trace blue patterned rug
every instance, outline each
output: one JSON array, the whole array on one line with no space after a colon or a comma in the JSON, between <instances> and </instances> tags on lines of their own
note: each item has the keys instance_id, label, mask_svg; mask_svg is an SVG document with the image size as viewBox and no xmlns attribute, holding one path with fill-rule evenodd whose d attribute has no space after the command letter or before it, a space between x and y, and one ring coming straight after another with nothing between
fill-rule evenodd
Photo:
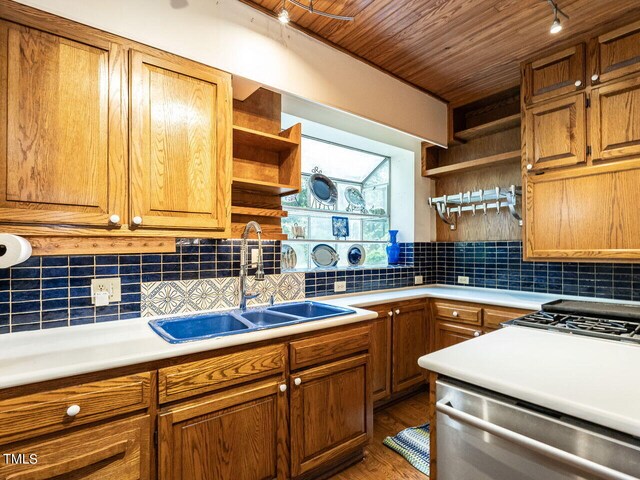
<instances>
[{"instance_id":1,"label":"blue patterned rug","mask_svg":"<svg viewBox=\"0 0 640 480\"><path fill-rule=\"evenodd\" d=\"M430 472L430 429L428 423L421 426L408 428L402 431L395 436L386 437L383 444L401 455L413 466L418 470L428 476Z\"/></svg>"}]
</instances>

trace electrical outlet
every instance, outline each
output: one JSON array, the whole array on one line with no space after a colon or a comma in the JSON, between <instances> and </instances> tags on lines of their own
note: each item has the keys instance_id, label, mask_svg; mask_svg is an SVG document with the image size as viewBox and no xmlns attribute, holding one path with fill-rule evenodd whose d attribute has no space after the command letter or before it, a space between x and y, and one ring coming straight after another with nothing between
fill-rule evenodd
<instances>
[{"instance_id":1,"label":"electrical outlet","mask_svg":"<svg viewBox=\"0 0 640 480\"><path fill-rule=\"evenodd\" d=\"M251 264L257 264L259 260L259 250L256 248L252 249L251 250Z\"/></svg>"},{"instance_id":2,"label":"electrical outlet","mask_svg":"<svg viewBox=\"0 0 640 480\"><path fill-rule=\"evenodd\" d=\"M334 284L334 291L337 292L345 292L346 290L346 281L336 281Z\"/></svg>"},{"instance_id":3,"label":"electrical outlet","mask_svg":"<svg viewBox=\"0 0 640 480\"><path fill-rule=\"evenodd\" d=\"M414 281L415 285L419 285L423 284L423 276L421 275L416 275L414 279Z\"/></svg>"},{"instance_id":4,"label":"electrical outlet","mask_svg":"<svg viewBox=\"0 0 640 480\"><path fill-rule=\"evenodd\" d=\"M109 292L109 302L117 302L121 301L121 279L118 277L113 277L111 278L100 278L91 280L91 292L92 300L95 298L94 295L99 292Z\"/></svg>"},{"instance_id":5,"label":"electrical outlet","mask_svg":"<svg viewBox=\"0 0 640 480\"><path fill-rule=\"evenodd\" d=\"M458 283L461 284L468 285L470 282L470 278L467 276L458 276Z\"/></svg>"}]
</instances>

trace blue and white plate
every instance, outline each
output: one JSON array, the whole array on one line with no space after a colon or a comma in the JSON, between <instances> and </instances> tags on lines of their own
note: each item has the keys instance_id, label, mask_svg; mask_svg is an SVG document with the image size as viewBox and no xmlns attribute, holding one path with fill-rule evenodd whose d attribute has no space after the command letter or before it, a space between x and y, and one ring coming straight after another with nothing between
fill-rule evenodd
<instances>
[{"instance_id":1,"label":"blue and white plate","mask_svg":"<svg viewBox=\"0 0 640 480\"><path fill-rule=\"evenodd\" d=\"M309 191L310 191L314 199L319 203L326 206L334 206L337 202L338 193L335 183L328 177L320 173L314 173L309 177L308 182Z\"/></svg>"},{"instance_id":2,"label":"blue and white plate","mask_svg":"<svg viewBox=\"0 0 640 480\"><path fill-rule=\"evenodd\" d=\"M348 249L347 256L347 260L350 266L359 266L365 263L366 255L365 250L362 245L358 244L354 244Z\"/></svg>"}]
</instances>

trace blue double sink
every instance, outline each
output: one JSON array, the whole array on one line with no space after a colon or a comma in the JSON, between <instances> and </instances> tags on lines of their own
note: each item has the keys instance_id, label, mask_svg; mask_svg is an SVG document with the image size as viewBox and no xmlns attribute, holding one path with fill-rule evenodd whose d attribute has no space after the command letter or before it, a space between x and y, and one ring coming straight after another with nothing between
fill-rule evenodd
<instances>
[{"instance_id":1,"label":"blue double sink","mask_svg":"<svg viewBox=\"0 0 640 480\"><path fill-rule=\"evenodd\" d=\"M180 343L249 332L264 329L290 325L303 322L318 320L355 313L355 310L309 301L276 305L264 308L255 308L244 311L237 310L224 312L208 313L152 320L148 324L157 334L170 343Z\"/></svg>"}]
</instances>

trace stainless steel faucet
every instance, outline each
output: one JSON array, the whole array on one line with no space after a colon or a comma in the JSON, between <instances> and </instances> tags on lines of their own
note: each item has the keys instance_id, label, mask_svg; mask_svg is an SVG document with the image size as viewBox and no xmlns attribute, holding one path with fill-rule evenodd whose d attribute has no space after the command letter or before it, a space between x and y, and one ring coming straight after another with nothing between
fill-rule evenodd
<instances>
[{"instance_id":1,"label":"stainless steel faucet","mask_svg":"<svg viewBox=\"0 0 640 480\"><path fill-rule=\"evenodd\" d=\"M249 269L254 267L256 268L255 281L264 281L263 253L261 239L262 230L259 224L254 221L249 221L245 227L242 236L240 267L239 302L239 306L240 310L246 310L248 300L258 297L259 292L247 292L246 287L246 281ZM247 239L251 229L255 229L258 240L258 261L254 265L248 258L248 250Z\"/></svg>"}]
</instances>

